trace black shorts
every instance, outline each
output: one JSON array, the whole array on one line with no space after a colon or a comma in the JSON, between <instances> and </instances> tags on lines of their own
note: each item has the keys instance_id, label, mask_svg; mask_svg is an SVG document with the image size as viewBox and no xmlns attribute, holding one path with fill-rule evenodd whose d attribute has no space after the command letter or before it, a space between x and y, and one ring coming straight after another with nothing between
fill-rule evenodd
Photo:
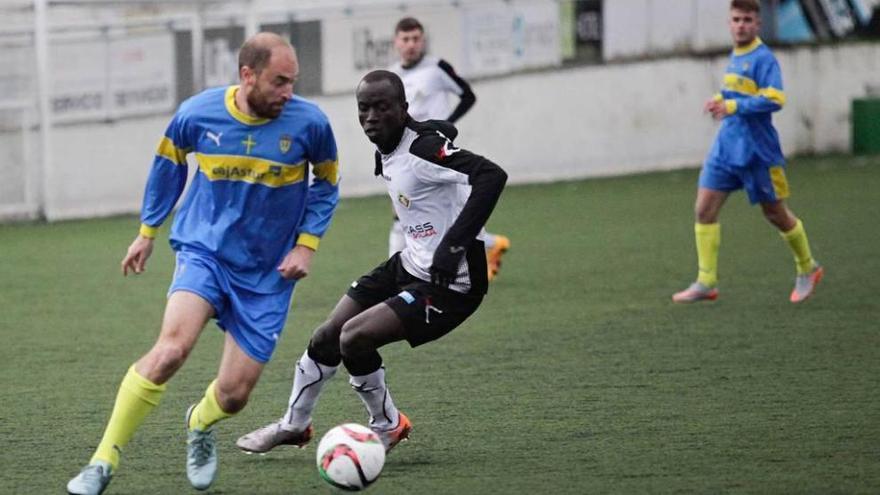
<instances>
[{"instance_id":1,"label":"black shorts","mask_svg":"<svg viewBox=\"0 0 880 495\"><path fill-rule=\"evenodd\" d=\"M483 298L483 294L464 294L418 279L407 272L403 267L398 252L386 261L353 283L347 292L348 296L367 308L385 302L396 313L403 323L409 344L413 347L438 339L458 326L477 310Z\"/></svg>"}]
</instances>

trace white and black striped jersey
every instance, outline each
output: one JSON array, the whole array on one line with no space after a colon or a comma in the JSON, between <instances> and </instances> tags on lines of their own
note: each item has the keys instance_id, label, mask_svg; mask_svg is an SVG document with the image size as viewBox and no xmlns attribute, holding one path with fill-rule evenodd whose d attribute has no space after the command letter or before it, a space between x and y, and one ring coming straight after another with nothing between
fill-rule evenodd
<instances>
[{"instance_id":1,"label":"white and black striped jersey","mask_svg":"<svg viewBox=\"0 0 880 495\"><path fill-rule=\"evenodd\" d=\"M461 293L485 293L488 285L485 252L482 242L475 242L494 207L506 182L507 175L500 167L485 158L452 145L458 131L448 122L438 121L416 122L410 118L396 150L386 155L377 150L375 174L385 181L396 213L402 225L406 245L400 256L404 269L417 278L430 282L432 266L456 277L449 288Z\"/></svg>"},{"instance_id":2,"label":"white and black striped jersey","mask_svg":"<svg viewBox=\"0 0 880 495\"><path fill-rule=\"evenodd\" d=\"M399 61L388 69L397 74L403 82L409 107L408 113L417 121L424 121L432 119L445 120L453 123L466 113L475 102L476 98L469 84L459 76L448 62L437 57L425 55L420 61L405 69ZM451 111L448 97L450 93L455 94L459 99L458 104Z\"/></svg>"}]
</instances>

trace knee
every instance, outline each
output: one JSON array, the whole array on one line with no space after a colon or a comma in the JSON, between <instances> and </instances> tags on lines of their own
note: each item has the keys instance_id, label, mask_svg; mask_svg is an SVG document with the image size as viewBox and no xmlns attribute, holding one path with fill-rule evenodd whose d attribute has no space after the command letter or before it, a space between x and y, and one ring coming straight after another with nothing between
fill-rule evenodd
<instances>
[{"instance_id":1,"label":"knee","mask_svg":"<svg viewBox=\"0 0 880 495\"><path fill-rule=\"evenodd\" d=\"M717 219L717 209L710 205L701 204L697 204L694 211L696 220L699 223L704 224L708 224L715 223Z\"/></svg>"},{"instance_id":2,"label":"knee","mask_svg":"<svg viewBox=\"0 0 880 495\"><path fill-rule=\"evenodd\" d=\"M331 320L327 320L314 331L309 343L309 350L313 355L322 357L321 362L328 363L338 362L341 358L340 353L340 327Z\"/></svg>"},{"instance_id":3,"label":"knee","mask_svg":"<svg viewBox=\"0 0 880 495\"><path fill-rule=\"evenodd\" d=\"M339 342L339 346L342 357L347 357L367 353L375 350L362 328L355 324L348 322L342 327Z\"/></svg>"},{"instance_id":4,"label":"knee","mask_svg":"<svg viewBox=\"0 0 880 495\"><path fill-rule=\"evenodd\" d=\"M793 227L796 222L791 215L789 215L788 211L784 209L764 209L764 215L768 222L769 222L781 230L785 231Z\"/></svg>"},{"instance_id":5,"label":"knee","mask_svg":"<svg viewBox=\"0 0 880 495\"><path fill-rule=\"evenodd\" d=\"M776 226L780 225L782 219L781 215L777 212L764 211L764 216L767 221L772 224Z\"/></svg>"},{"instance_id":6,"label":"knee","mask_svg":"<svg viewBox=\"0 0 880 495\"><path fill-rule=\"evenodd\" d=\"M145 378L155 383L160 384L165 382L170 379L179 368L183 365L189 354L190 350L187 346L175 341L160 341L153 348L143 361L145 365Z\"/></svg>"},{"instance_id":7,"label":"knee","mask_svg":"<svg viewBox=\"0 0 880 495\"><path fill-rule=\"evenodd\" d=\"M240 382L227 383L218 381L215 386L215 391L217 403L224 412L231 414L239 412L247 405L251 388L244 383Z\"/></svg>"}]
</instances>

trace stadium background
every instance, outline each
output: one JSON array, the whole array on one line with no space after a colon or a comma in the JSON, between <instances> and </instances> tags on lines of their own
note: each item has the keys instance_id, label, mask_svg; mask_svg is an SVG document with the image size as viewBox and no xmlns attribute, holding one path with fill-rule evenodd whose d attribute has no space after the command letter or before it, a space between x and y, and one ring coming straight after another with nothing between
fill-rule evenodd
<instances>
[{"instance_id":1,"label":"stadium background","mask_svg":"<svg viewBox=\"0 0 880 495\"><path fill-rule=\"evenodd\" d=\"M120 277L118 262L135 233L137 210L155 144L178 100L203 86L234 81L234 49L245 35L265 24L288 26L307 67L298 90L319 101L330 115L340 139L345 195L307 280L298 285L286 331L246 410L219 427L221 471L213 493L250 494L329 493L314 467L314 447L249 457L236 450L233 439L277 416L288 396L293 363L352 277L382 260L387 243L388 200L374 192L370 147L356 125L351 87L365 70L390 58L391 25L403 14L422 16L432 34L432 48L473 79L479 102L462 122L464 143L500 162L518 184L506 188L489 227L512 236L513 247L481 310L445 339L413 351L401 343L382 349L395 399L415 423L413 439L390 456L373 494L555 493L880 493L880 276L880 229L880 155L851 155L851 101L878 102L877 2L817 0L765 2L765 34L782 61L789 103L776 117L790 159L791 205L805 219L815 253L828 271L816 296L802 306L787 303L794 274L789 251L741 193L725 205L721 298L713 304L679 306L668 298L694 275L692 211L695 177L715 127L699 110L705 96L717 90L729 44L724 18L726 0L611 0L604 2L433 2L301 1L295 2L54 1L46 5L46 58L38 57L31 1L1 1L0 216L6 219L124 216L57 222L0 222L0 381L5 399L0 402L0 494L58 493L97 446L123 372L155 339L174 262L164 228L146 274L133 279ZM183 413L214 375L224 337L212 324L132 443L108 492L151 495L188 492L183 470ZM315 415L318 432L365 416L344 377L330 383ZM41 108L53 110L48 140L40 129ZM37 93L40 70L48 74L51 99Z\"/></svg>"},{"instance_id":2,"label":"stadium background","mask_svg":"<svg viewBox=\"0 0 880 495\"><path fill-rule=\"evenodd\" d=\"M560 180L692 166L700 162L716 127L709 119L698 118L703 99L717 90L730 40L724 23L727 1L681 0L671 4L657 0L597 0L349 1L249 1L7 0L0 8L5 21L0 33L0 173L0 219L32 218L63 219L137 212L153 148L176 104L200 89L237 81L235 51L245 37L261 29L285 33L299 49L302 75L295 91L315 100L328 114L338 136L345 197L379 193L383 186L371 178L370 149L357 124L351 92L359 79L369 69L387 66L392 59L392 24L403 15L415 15L427 25L431 51L447 59L473 83L480 103L462 124L462 146L474 145L509 169L512 183ZM880 93L880 44L866 39L877 32L877 0L765 1L763 37L774 46L783 68L789 104L775 119L788 154L846 151L850 145L851 101Z\"/></svg>"}]
</instances>

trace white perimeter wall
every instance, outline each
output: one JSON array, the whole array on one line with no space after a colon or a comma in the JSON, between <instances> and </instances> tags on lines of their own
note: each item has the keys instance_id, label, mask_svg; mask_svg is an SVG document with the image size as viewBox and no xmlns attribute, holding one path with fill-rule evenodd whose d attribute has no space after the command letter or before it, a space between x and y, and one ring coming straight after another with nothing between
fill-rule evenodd
<instances>
[{"instance_id":1,"label":"white perimeter wall","mask_svg":"<svg viewBox=\"0 0 880 495\"><path fill-rule=\"evenodd\" d=\"M727 57L704 59L677 59L566 69L475 82L476 106L459 124L463 135L456 143L491 158L507 170L513 183L547 181L629 173L699 165L714 135L717 125L701 113L702 103L718 89ZM53 132L52 167L47 176L46 216L55 219L138 212L154 149L169 117L156 118L123 120L115 123L56 127ZM850 99L866 95L866 86L880 87L880 43L864 43L776 51L783 70L788 104L775 118L786 153L845 151L850 147ZM345 196L384 193L384 185L372 177L372 147L359 130L353 94L315 98L331 119L337 136Z\"/></svg>"}]
</instances>

